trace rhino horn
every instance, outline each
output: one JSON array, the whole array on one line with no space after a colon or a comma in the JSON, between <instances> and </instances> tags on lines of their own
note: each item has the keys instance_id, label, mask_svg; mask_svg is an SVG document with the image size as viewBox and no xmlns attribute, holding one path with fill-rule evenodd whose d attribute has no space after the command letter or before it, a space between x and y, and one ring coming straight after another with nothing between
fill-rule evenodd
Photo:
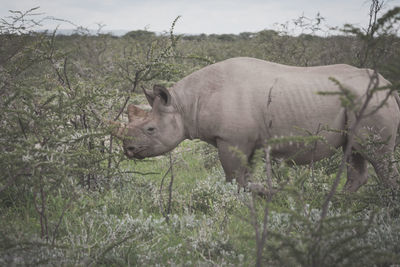
<instances>
[{"instance_id":1,"label":"rhino horn","mask_svg":"<svg viewBox=\"0 0 400 267\"><path fill-rule=\"evenodd\" d=\"M135 120L135 118L143 118L147 116L148 114L145 110L141 109L138 107L132 104L131 103L128 107L128 118L129 122L131 122Z\"/></svg>"},{"instance_id":2,"label":"rhino horn","mask_svg":"<svg viewBox=\"0 0 400 267\"><path fill-rule=\"evenodd\" d=\"M125 130L127 128L124 125L119 122L113 121L108 121L109 124L112 131L111 132L112 135L118 138L123 139Z\"/></svg>"}]
</instances>

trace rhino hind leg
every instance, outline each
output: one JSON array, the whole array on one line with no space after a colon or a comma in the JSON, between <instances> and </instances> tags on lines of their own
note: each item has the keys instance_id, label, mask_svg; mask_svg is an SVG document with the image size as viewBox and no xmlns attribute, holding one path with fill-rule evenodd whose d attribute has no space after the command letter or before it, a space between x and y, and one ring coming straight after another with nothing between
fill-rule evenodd
<instances>
[{"instance_id":1,"label":"rhino hind leg","mask_svg":"<svg viewBox=\"0 0 400 267\"><path fill-rule=\"evenodd\" d=\"M394 152L387 152L389 153L384 153L379 155L375 155L371 156L369 160L372 165L374 168L379 180L391 188L395 189L399 189L400 175L396 167L394 155Z\"/></svg>"},{"instance_id":2,"label":"rhino hind leg","mask_svg":"<svg viewBox=\"0 0 400 267\"><path fill-rule=\"evenodd\" d=\"M344 190L350 192L354 192L358 190L361 186L367 182L367 160L359 153L355 151L353 151L350 156L347 163L347 181L344 187Z\"/></svg>"},{"instance_id":3,"label":"rhino hind leg","mask_svg":"<svg viewBox=\"0 0 400 267\"><path fill-rule=\"evenodd\" d=\"M378 141L370 142L364 140L363 142L356 145L360 154L372 165L379 180L384 184L390 188L397 189L399 188L400 176L395 163L396 163L394 155L395 144L395 140L391 138L387 139L381 138Z\"/></svg>"}]
</instances>

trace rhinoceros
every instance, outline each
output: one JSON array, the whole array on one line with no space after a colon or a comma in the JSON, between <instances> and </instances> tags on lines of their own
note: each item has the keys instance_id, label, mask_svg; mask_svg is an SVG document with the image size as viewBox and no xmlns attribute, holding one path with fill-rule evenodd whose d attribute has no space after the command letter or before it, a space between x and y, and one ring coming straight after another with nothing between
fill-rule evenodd
<instances>
[{"instance_id":1,"label":"rhinoceros","mask_svg":"<svg viewBox=\"0 0 400 267\"><path fill-rule=\"evenodd\" d=\"M342 64L312 67L297 67L278 64L252 58L239 57L230 59L207 66L187 76L168 89L155 84L152 92L145 92L148 101L152 108L150 113L132 104L128 106L128 124L115 130L114 134L123 140L123 147L127 157L140 159L157 156L170 151L185 139L200 139L216 147L227 181L237 180L239 185L246 186L248 167L243 164L243 157L250 162L256 150L270 144L271 157L282 158L296 164L305 164L332 156L337 148L345 146L348 140L347 131L349 127L356 119L354 110L362 104L366 97L366 88L371 87L373 71ZM399 174L394 164L394 151L400 123L400 107L397 92L377 91L364 112L366 116L360 122L356 131L347 169L347 181L344 189L355 191L367 181L367 162L371 163L378 177L384 182L394 186L399 179ZM346 92L351 95L346 99L353 99L353 105L343 105L343 98L334 95L339 92ZM377 79L380 87L390 85L388 81L378 74ZM303 142L301 137L309 138L313 136L321 137L311 142Z\"/></svg>"}]
</instances>

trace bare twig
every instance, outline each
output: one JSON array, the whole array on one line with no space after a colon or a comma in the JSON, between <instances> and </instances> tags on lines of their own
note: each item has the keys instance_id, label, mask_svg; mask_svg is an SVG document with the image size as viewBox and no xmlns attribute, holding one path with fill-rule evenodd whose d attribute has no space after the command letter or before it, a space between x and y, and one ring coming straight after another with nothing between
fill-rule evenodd
<instances>
[{"instance_id":1,"label":"bare twig","mask_svg":"<svg viewBox=\"0 0 400 267\"><path fill-rule=\"evenodd\" d=\"M169 153L169 161L170 165L168 169L164 175L161 181L159 192L160 196L160 201L159 203L160 207L160 211L168 223L169 221L169 215L171 211L172 197L173 182L174 180L173 166L175 161L173 159L171 153ZM162 193L162 192L164 181L169 172L171 174L171 178L168 189L169 194L167 206L168 207L164 208Z\"/></svg>"},{"instance_id":2,"label":"bare twig","mask_svg":"<svg viewBox=\"0 0 400 267\"><path fill-rule=\"evenodd\" d=\"M133 174L148 175L156 175L161 173L155 172L147 172L131 171L124 171L126 172L122 172L120 173L129 174Z\"/></svg>"},{"instance_id":3,"label":"bare twig","mask_svg":"<svg viewBox=\"0 0 400 267\"><path fill-rule=\"evenodd\" d=\"M321 240L322 236L323 225L327 215L330 203L337 190L340 180L342 173L343 173L352 152L352 148L354 141L355 135L361 121L365 118L366 110L374 94L377 90L379 82L379 78L378 74L375 69L374 72L371 76L366 92L364 101L361 106L358 110L354 110L354 114L355 120L350 126L347 132L347 141L342 159L338 170L336 174L335 179L328 194L325 199L324 203L322 205L320 217L316 232L315 233L315 240L314 245L312 251L312 266L320 266L321 263L318 254L319 248L319 244ZM343 88L342 87L339 83L339 87ZM382 101L386 101L386 97L385 99Z\"/></svg>"},{"instance_id":4,"label":"bare twig","mask_svg":"<svg viewBox=\"0 0 400 267\"><path fill-rule=\"evenodd\" d=\"M101 259L110 251L116 247L117 247L125 242L130 239L137 235L137 234L134 230L133 233L128 235L120 240L107 246L99 255L88 264L88 266L91 266L99 262L100 260L98 259Z\"/></svg>"},{"instance_id":5,"label":"bare twig","mask_svg":"<svg viewBox=\"0 0 400 267\"><path fill-rule=\"evenodd\" d=\"M321 219L319 227L322 227L322 223L325 218L327 214L329 204L331 200L337 189L337 187L340 181L340 178L343 172L347 162L350 155L354 140L354 136L357 129L361 121L364 117L364 114L368 105L372 99L374 90L378 84L377 73L375 70L375 74L371 78L367 90L366 97L359 111L355 111L355 120L348 130L347 135L347 141L343 157L341 163L330 191L327 196L322 206Z\"/></svg>"},{"instance_id":6,"label":"bare twig","mask_svg":"<svg viewBox=\"0 0 400 267\"><path fill-rule=\"evenodd\" d=\"M43 188L42 178L41 180L40 178L39 187L39 194L41 203L39 208L39 204L37 201L37 192L35 192L33 198L34 202L34 206L36 210L39 215L41 228L41 239L45 238L47 242L48 240L48 228L46 210L46 203L45 205L46 197Z\"/></svg>"},{"instance_id":7,"label":"bare twig","mask_svg":"<svg viewBox=\"0 0 400 267\"><path fill-rule=\"evenodd\" d=\"M269 145L265 148L265 159L266 175L266 179L269 192L270 191L272 190L272 170L270 154L271 148Z\"/></svg>"},{"instance_id":8,"label":"bare twig","mask_svg":"<svg viewBox=\"0 0 400 267\"><path fill-rule=\"evenodd\" d=\"M62 211L62 213L59 218L58 222L55 227L53 231L52 242L51 242L53 246L55 243L55 242L58 232L59 227L61 224L62 220L64 217L65 213L69 208L74 198L71 197L68 202L64 207Z\"/></svg>"},{"instance_id":9,"label":"bare twig","mask_svg":"<svg viewBox=\"0 0 400 267\"><path fill-rule=\"evenodd\" d=\"M272 174L273 176L270 154L272 148L268 145L264 148L265 154L266 181L267 186L266 191L264 188L264 196L266 201L264 211L263 217L263 221L262 225L259 225L257 211L255 205L255 200L257 196L257 193L253 192L250 201L247 205L250 211L251 215L250 223L251 223L255 231L256 245L256 267L262 266L262 256L268 234L268 229L269 207L269 203L272 201L273 197L279 190L274 190L272 183Z\"/></svg>"},{"instance_id":10,"label":"bare twig","mask_svg":"<svg viewBox=\"0 0 400 267\"><path fill-rule=\"evenodd\" d=\"M167 211L167 223L169 220L169 215L171 211L172 195L172 188L174 179L173 166L172 153L169 153L170 166L170 170L171 178L169 186L169 195Z\"/></svg>"},{"instance_id":11,"label":"bare twig","mask_svg":"<svg viewBox=\"0 0 400 267\"><path fill-rule=\"evenodd\" d=\"M166 218L165 209L164 211L163 201L162 192L164 181L166 177L170 171L172 167L171 164L168 169L163 176L161 182L159 192L160 196L160 200L159 204L160 206L160 210L164 217Z\"/></svg>"},{"instance_id":12,"label":"bare twig","mask_svg":"<svg viewBox=\"0 0 400 267\"><path fill-rule=\"evenodd\" d=\"M70 83L68 78L67 71L67 63L68 57L65 57L63 67L63 71L65 79L65 81L69 90L72 91Z\"/></svg>"}]
</instances>

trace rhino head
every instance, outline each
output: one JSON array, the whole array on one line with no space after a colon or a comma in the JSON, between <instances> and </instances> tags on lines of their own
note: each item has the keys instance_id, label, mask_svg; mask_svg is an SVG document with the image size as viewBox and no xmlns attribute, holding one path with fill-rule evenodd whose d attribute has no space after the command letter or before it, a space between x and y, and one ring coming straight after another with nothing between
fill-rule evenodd
<instances>
[{"instance_id":1,"label":"rhino head","mask_svg":"<svg viewBox=\"0 0 400 267\"><path fill-rule=\"evenodd\" d=\"M152 111L146 111L132 104L128 106L128 116L129 122L124 126L120 125L114 130L113 135L122 140L125 154L128 158L133 158L142 159L146 157L154 157L165 153L176 147L185 137L182 115L178 111L173 104L173 100L168 90L161 86L155 85L152 93L145 92L148 101L152 108Z\"/></svg>"}]
</instances>

